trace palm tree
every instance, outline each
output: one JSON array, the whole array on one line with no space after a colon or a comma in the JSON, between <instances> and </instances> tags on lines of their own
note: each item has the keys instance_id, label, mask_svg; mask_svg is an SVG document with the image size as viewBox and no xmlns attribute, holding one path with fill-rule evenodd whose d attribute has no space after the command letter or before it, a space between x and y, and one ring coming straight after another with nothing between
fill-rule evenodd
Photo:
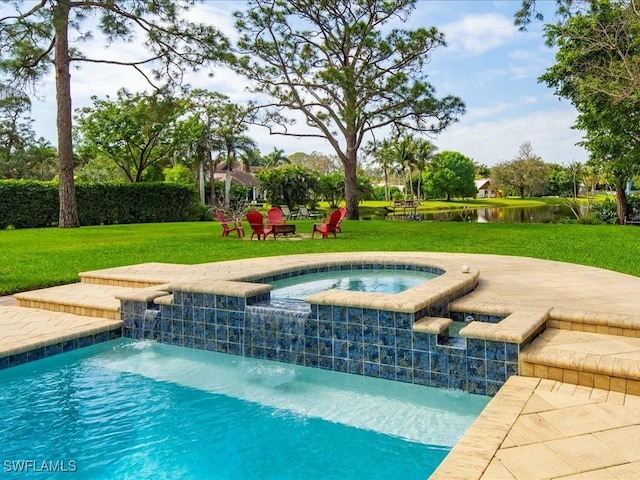
<instances>
[{"instance_id":1,"label":"palm tree","mask_svg":"<svg viewBox=\"0 0 640 480\"><path fill-rule=\"evenodd\" d=\"M212 150L218 152L218 157L219 163L224 163L226 169L225 178L225 188L224 203L227 208L229 205L231 178L231 173L234 166L238 162L238 157L243 154L250 155L256 147L256 142L246 135L236 134L229 129L221 129L213 139L212 146Z\"/></svg>"},{"instance_id":2,"label":"palm tree","mask_svg":"<svg viewBox=\"0 0 640 480\"><path fill-rule=\"evenodd\" d=\"M268 154L264 156L264 163L265 167L274 168L280 165L285 164L291 164L290 160L284 154L284 150L274 147L273 151Z\"/></svg>"},{"instance_id":3,"label":"palm tree","mask_svg":"<svg viewBox=\"0 0 640 480\"><path fill-rule=\"evenodd\" d=\"M413 135L404 135L396 144L396 159L402 170L405 174L405 183L408 183L410 187L411 197L413 200L414 196L413 185L411 173L415 163L416 157L416 143Z\"/></svg>"},{"instance_id":4,"label":"palm tree","mask_svg":"<svg viewBox=\"0 0 640 480\"><path fill-rule=\"evenodd\" d=\"M374 158L374 161L379 164L382 171L385 185L385 200L390 203L390 182L389 177L390 173L393 169L393 165L395 161L395 147L392 141L388 139L384 139L378 144L371 142L365 147L365 151Z\"/></svg>"},{"instance_id":5,"label":"palm tree","mask_svg":"<svg viewBox=\"0 0 640 480\"><path fill-rule=\"evenodd\" d=\"M421 199L421 185L422 175L427 166L437 149L435 145L428 140L424 139L417 139L415 146L416 151L414 164L417 169L419 174L417 187L418 193L418 203Z\"/></svg>"}]
</instances>

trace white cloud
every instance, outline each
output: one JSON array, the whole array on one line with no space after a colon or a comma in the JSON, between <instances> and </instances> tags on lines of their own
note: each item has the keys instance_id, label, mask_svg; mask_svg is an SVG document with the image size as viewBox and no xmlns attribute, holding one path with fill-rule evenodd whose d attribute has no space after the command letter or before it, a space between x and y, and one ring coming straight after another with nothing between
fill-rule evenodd
<instances>
[{"instance_id":1,"label":"white cloud","mask_svg":"<svg viewBox=\"0 0 640 480\"><path fill-rule=\"evenodd\" d=\"M490 13L478 15L469 15L456 22L442 25L441 30L445 33L448 44L452 50L461 50L466 53L473 54L479 54L507 43L513 38L517 31L511 19L501 15Z\"/></svg>"},{"instance_id":2,"label":"white cloud","mask_svg":"<svg viewBox=\"0 0 640 480\"><path fill-rule=\"evenodd\" d=\"M463 118L460 123L451 127L439 136L435 142L440 150L453 150L458 151L472 158L476 161L490 166L500 162L514 158L517 154L522 143L530 142L535 153L548 163L566 164L572 161L587 161L588 155L585 150L575 145L582 137L581 132L569 129L576 119L576 114L572 107L560 107L556 109L542 110L513 118L499 118L493 121L475 123L467 122Z\"/></svg>"}]
</instances>

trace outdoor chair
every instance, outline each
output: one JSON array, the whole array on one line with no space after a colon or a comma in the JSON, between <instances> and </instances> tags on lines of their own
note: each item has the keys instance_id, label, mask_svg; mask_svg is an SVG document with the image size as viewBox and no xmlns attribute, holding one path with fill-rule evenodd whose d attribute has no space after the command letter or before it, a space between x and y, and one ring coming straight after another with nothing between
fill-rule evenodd
<instances>
[{"instance_id":1,"label":"outdoor chair","mask_svg":"<svg viewBox=\"0 0 640 480\"><path fill-rule=\"evenodd\" d=\"M289 208L288 205L280 205L279 207L285 220L290 218L291 217L291 213Z\"/></svg>"},{"instance_id":2,"label":"outdoor chair","mask_svg":"<svg viewBox=\"0 0 640 480\"><path fill-rule=\"evenodd\" d=\"M244 232L242 224L240 220L229 220L225 219L224 212L221 210L216 210L216 216L218 221L221 225L223 229L222 236L225 237L230 233L235 231L239 237L244 237Z\"/></svg>"},{"instance_id":3,"label":"outdoor chair","mask_svg":"<svg viewBox=\"0 0 640 480\"><path fill-rule=\"evenodd\" d=\"M286 218L283 214L282 210L278 207L272 207L267 213L267 222L268 226L279 225L286 223Z\"/></svg>"},{"instance_id":4,"label":"outdoor chair","mask_svg":"<svg viewBox=\"0 0 640 480\"><path fill-rule=\"evenodd\" d=\"M329 233L333 233L333 234L337 239L336 231L341 218L342 212L339 210L335 210L329 217L328 221L324 221L319 224L314 224L313 226L312 239L317 231L318 232L321 233L323 238L328 238Z\"/></svg>"},{"instance_id":5,"label":"outdoor chair","mask_svg":"<svg viewBox=\"0 0 640 480\"><path fill-rule=\"evenodd\" d=\"M273 234L275 240L275 233L272 226L265 226L264 221L264 216L260 212L256 211L250 211L247 215L247 220L252 230L251 240L255 236L253 235L257 235L258 239L266 240L266 235Z\"/></svg>"}]
</instances>

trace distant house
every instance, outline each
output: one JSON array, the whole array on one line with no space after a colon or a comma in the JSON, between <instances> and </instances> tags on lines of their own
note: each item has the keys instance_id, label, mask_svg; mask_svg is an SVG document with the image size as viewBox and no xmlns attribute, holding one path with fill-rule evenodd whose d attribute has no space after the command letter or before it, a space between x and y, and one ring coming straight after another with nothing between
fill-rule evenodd
<instances>
[{"instance_id":1,"label":"distant house","mask_svg":"<svg viewBox=\"0 0 640 480\"><path fill-rule=\"evenodd\" d=\"M242 164L237 162L232 166L231 173L231 184L247 187L251 189L250 199L254 200L260 197L260 193L258 191L258 182L255 176L251 172L247 172L242 169ZM226 165L218 165L214 172L214 181L219 182L225 182L226 176Z\"/></svg>"},{"instance_id":2,"label":"distant house","mask_svg":"<svg viewBox=\"0 0 640 480\"><path fill-rule=\"evenodd\" d=\"M490 179L483 179L475 180L475 186L478 192L477 197L480 198L493 198L498 197L498 193L496 189L494 189L491 185Z\"/></svg>"}]
</instances>

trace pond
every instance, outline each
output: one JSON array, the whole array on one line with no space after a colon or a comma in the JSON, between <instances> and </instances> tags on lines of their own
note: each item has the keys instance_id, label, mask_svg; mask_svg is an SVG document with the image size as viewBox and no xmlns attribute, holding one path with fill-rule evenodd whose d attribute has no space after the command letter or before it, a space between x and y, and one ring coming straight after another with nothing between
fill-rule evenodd
<instances>
[{"instance_id":1,"label":"pond","mask_svg":"<svg viewBox=\"0 0 640 480\"><path fill-rule=\"evenodd\" d=\"M469 208L447 211L439 211L419 212L415 214L409 210L405 212L399 209L394 212L386 212L382 209L378 209L370 215L364 214L361 218L396 220L407 220L449 222L505 223L559 223L574 219L574 215L568 207L561 205L545 205L543 206L513 207L495 207Z\"/></svg>"}]
</instances>

